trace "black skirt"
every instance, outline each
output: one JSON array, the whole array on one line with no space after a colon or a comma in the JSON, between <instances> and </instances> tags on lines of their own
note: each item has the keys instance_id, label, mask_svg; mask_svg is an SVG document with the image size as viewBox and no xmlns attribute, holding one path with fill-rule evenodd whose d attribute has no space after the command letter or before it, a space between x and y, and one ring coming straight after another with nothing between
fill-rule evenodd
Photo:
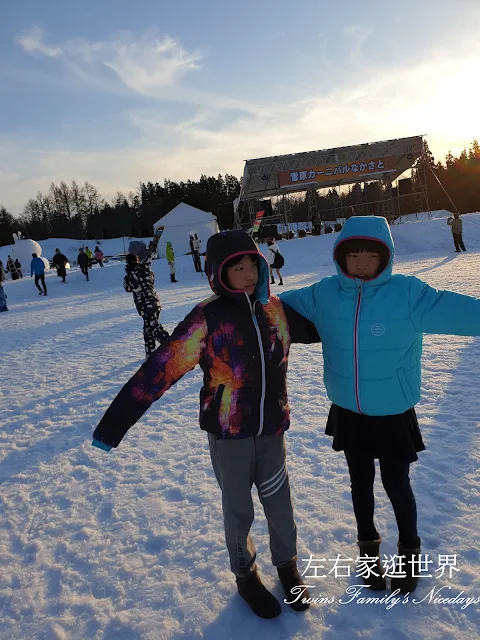
<instances>
[{"instance_id":1,"label":"black skirt","mask_svg":"<svg viewBox=\"0 0 480 640\"><path fill-rule=\"evenodd\" d=\"M422 437L414 408L409 409L405 413L383 416L370 416L356 413L332 404L328 418L325 433L333 438L332 448L337 451L342 450L368 456L372 458L390 458L407 462L413 462L418 459L417 452L426 449Z\"/></svg>"},{"instance_id":2,"label":"black skirt","mask_svg":"<svg viewBox=\"0 0 480 640\"><path fill-rule=\"evenodd\" d=\"M270 266L271 268L280 269L284 266L285 262L283 257L279 252L275 252L275 255L273 263L272 262Z\"/></svg>"}]
</instances>

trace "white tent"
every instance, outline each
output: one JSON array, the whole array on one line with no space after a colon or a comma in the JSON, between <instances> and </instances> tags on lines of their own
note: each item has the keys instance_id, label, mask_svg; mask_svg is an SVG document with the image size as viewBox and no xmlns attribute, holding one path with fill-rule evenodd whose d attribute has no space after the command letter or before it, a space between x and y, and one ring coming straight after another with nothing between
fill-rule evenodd
<instances>
[{"instance_id":1,"label":"white tent","mask_svg":"<svg viewBox=\"0 0 480 640\"><path fill-rule=\"evenodd\" d=\"M190 252L189 237L191 234L196 233L201 241L201 253L205 251L208 238L212 235L218 232L218 227L216 217L212 214L196 208L184 203L181 203L154 224L154 230L160 226L164 226L165 229L159 241L158 250L160 257L165 257L166 242L171 240L174 251L176 255L183 255Z\"/></svg>"}]
</instances>

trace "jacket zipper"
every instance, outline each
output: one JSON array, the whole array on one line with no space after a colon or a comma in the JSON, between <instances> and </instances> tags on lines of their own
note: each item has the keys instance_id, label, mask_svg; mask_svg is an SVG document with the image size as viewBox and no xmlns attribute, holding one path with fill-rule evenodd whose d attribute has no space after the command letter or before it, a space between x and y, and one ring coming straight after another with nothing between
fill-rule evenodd
<instances>
[{"instance_id":1,"label":"jacket zipper","mask_svg":"<svg viewBox=\"0 0 480 640\"><path fill-rule=\"evenodd\" d=\"M262 390L260 404L259 429L256 435L260 435L262 433L264 424L264 408L266 388L265 361L260 331L256 316L255 315L254 309L256 302L252 305L250 300L247 294L246 294L250 308L253 322L257 335L259 347L261 363L262 379Z\"/></svg>"},{"instance_id":2,"label":"jacket zipper","mask_svg":"<svg viewBox=\"0 0 480 640\"><path fill-rule=\"evenodd\" d=\"M360 403L359 388L359 358L358 335L358 329L361 303L362 299L362 292L363 282L359 288L355 313L354 332L354 384L356 405L359 413L363 413L361 407Z\"/></svg>"}]
</instances>

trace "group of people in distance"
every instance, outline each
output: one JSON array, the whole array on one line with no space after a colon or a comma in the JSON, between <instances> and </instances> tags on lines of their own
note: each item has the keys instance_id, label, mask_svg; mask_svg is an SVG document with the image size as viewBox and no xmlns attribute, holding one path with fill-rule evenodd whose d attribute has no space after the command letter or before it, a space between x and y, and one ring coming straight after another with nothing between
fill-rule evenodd
<instances>
[{"instance_id":1,"label":"group of people in distance","mask_svg":"<svg viewBox=\"0 0 480 640\"><path fill-rule=\"evenodd\" d=\"M88 282L89 278L88 269L92 267L93 263L99 264L103 268L104 253L96 245L94 255L87 247L79 249L79 253L77 257L77 263ZM31 276L35 275L35 285L39 291L39 295L48 296L45 280L45 265L44 260L33 253L31 264ZM62 283L66 283L66 270L70 260L61 252L59 248L56 248L52 261L53 266L57 269L57 276L61 278Z\"/></svg>"},{"instance_id":2,"label":"group of people in distance","mask_svg":"<svg viewBox=\"0 0 480 640\"><path fill-rule=\"evenodd\" d=\"M156 401L186 373L199 364L205 374L200 397L200 428L207 432L213 470L221 490L226 545L238 592L257 616L270 619L281 613L281 605L260 579L250 530L254 517L251 488L256 485L268 524L272 562L285 592L285 602L297 611L306 611L312 599L297 567L297 529L293 514L284 435L290 424L286 384L287 365L291 343L323 343L325 389L331 404L325 433L333 438L333 450L344 452L350 477L353 508L357 526L358 561L364 561L371 568L362 575L365 583L371 590L385 590L390 576L392 592L406 594L416 589L421 543L417 528L417 508L409 477L410 464L418 459L417 453L425 448L415 411L420 395L422 334L431 333L480 336L480 299L448 291L438 291L416 277L392 273L395 246L385 218L357 216L347 220L334 245L335 276L325 277L311 286L283 293L279 298L269 292L272 277L269 265L250 236L242 231L228 231L213 235L207 243L206 272L214 295L196 305L152 354L118 393L93 433L93 445L107 452L118 446L127 432ZM391 576L380 559L381 533L374 519L374 460L379 460L382 482L393 508L398 528L398 556ZM135 281L126 278L126 288L140 298ZM146 317L152 317L160 307L153 305Z\"/></svg>"},{"instance_id":3,"label":"group of people in distance","mask_svg":"<svg viewBox=\"0 0 480 640\"><path fill-rule=\"evenodd\" d=\"M92 268L93 264L98 264L103 267L104 254L98 246L96 246L93 254L87 245L85 248L81 247L77 257L77 263L85 276L87 281L89 281L89 272L88 270ZM68 260L57 248L56 253L53 259L53 263L57 270L57 274L62 278L62 282L65 283L66 271L66 267Z\"/></svg>"}]
</instances>

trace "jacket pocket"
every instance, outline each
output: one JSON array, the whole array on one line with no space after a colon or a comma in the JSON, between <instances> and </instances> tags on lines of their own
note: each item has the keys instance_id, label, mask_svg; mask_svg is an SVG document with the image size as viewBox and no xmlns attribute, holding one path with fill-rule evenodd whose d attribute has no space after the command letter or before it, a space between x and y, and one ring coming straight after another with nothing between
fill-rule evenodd
<instances>
[{"instance_id":1,"label":"jacket pocket","mask_svg":"<svg viewBox=\"0 0 480 640\"><path fill-rule=\"evenodd\" d=\"M225 388L225 384L219 384L213 397L205 403L205 397L206 393L203 389L201 392L201 418L200 420L202 428L218 436L221 432L221 428L219 418L219 414L223 393Z\"/></svg>"},{"instance_id":2,"label":"jacket pocket","mask_svg":"<svg viewBox=\"0 0 480 640\"><path fill-rule=\"evenodd\" d=\"M397 378L404 396L409 405L409 407L413 407L415 404L414 397L404 369L402 368L396 370Z\"/></svg>"}]
</instances>

